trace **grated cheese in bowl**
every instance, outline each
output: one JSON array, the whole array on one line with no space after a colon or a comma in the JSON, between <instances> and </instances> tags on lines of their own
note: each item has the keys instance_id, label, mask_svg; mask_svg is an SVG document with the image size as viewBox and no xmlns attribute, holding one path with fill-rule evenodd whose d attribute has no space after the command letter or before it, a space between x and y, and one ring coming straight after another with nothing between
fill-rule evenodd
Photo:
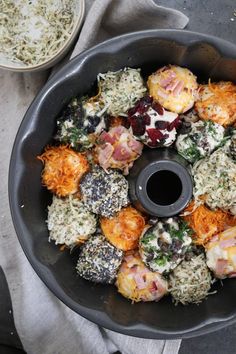
<instances>
[{"instance_id":1,"label":"grated cheese in bowl","mask_svg":"<svg viewBox=\"0 0 236 354\"><path fill-rule=\"evenodd\" d=\"M26 66L42 64L55 56L70 37L74 29L77 17L75 9L75 0L0 0L0 45L1 61L5 58L9 60L13 63L17 63L22 66Z\"/></svg>"}]
</instances>

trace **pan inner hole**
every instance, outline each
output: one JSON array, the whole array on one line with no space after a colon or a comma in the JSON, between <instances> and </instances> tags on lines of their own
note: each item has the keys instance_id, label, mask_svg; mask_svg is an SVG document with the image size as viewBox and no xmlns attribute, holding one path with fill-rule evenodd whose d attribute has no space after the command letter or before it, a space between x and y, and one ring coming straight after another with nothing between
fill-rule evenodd
<instances>
[{"instance_id":1,"label":"pan inner hole","mask_svg":"<svg viewBox=\"0 0 236 354\"><path fill-rule=\"evenodd\" d=\"M167 170L162 170L156 172L149 177L147 184L147 194L150 200L155 204L164 206L173 204L178 200L181 194L182 190L182 184L180 179L177 174L171 171Z\"/></svg>"}]
</instances>

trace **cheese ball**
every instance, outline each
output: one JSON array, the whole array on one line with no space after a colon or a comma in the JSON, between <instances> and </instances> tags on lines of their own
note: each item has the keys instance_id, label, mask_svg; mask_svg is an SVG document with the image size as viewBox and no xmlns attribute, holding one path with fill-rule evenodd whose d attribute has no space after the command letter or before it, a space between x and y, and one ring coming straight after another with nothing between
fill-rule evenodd
<instances>
[{"instance_id":1,"label":"cheese ball","mask_svg":"<svg viewBox=\"0 0 236 354\"><path fill-rule=\"evenodd\" d=\"M117 171L111 170L107 174L100 166L94 166L94 168L83 177L80 184L81 195L84 203L87 207L90 210L94 213L106 217L111 217L123 207L129 203L128 194L128 183L124 176Z\"/></svg>"},{"instance_id":2,"label":"cheese ball","mask_svg":"<svg viewBox=\"0 0 236 354\"><path fill-rule=\"evenodd\" d=\"M159 273L150 271L147 267L143 264L139 254L137 251L131 251L127 252L117 275L116 285L120 293L125 297L135 302L145 301L159 301L167 292L168 283Z\"/></svg>"},{"instance_id":3,"label":"cheese ball","mask_svg":"<svg viewBox=\"0 0 236 354\"><path fill-rule=\"evenodd\" d=\"M166 109L173 112L178 113L183 113L187 111L193 107L195 99L198 86L195 75L191 71L186 68L181 67L174 65L170 65L162 67L148 77L147 85L149 90L149 94L157 101Z\"/></svg>"},{"instance_id":4,"label":"cheese ball","mask_svg":"<svg viewBox=\"0 0 236 354\"><path fill-rule=\"evenodd\" d=\"M139 98L143 97L147 90L144 84L143 79L140 73L140 69L129 68L127 67L118 71L114 72L109 71L106 73L99 74L97 78L98 82L99 90L98 98L104 105L107 109L107 113L113 116L126 115L127 110L131 108Z\"/></svg>"},{"instance_id":5,"label":"cheese ball","mask_svg":"<svg viewBox=\"0 0 236 354\"><path fill-rule=\"evenodd\" d=\"M178 265L170 275L169 282L169 290L176 304L181 303L184 305L191 303L197 304L207 297L209 291L211 287L211 283L212 279L211 274L206 264L205 256L202 254L193 256L189 261L184 260L180 265Z\"/></svg>"},{"instance_id":6,"label":"cheese ball","mask_svg":"<svg viewBox=\"0 0 236 354\"><path fill-rule=\"evenodd\" d=\"M123 126L119 126L113 127L107 132L104 131L99 137L99 143L96 148L97 155L100 166L106 171L109 167L118 169L122 171L125 176L129 173L129 169L133 166L134 161L140 156L142 152L143 144L135 139L132 133L127 129Z\"/></svg>"},{"instance_id":7,"label":"cheese ball","mask_svg":"<svg viewBox=\"0 0 236 354\"><path fill-rule=\"evenodd\" d=\"M214 274L216 278L222 279L228 277L236 277L236 225L214 236L206 246L207 265L211 269Z\"/></svg>"},{"instance_id":8,"label":"cheese ball","mask_svg":"<svg viewBox=\"0 0 236 354\"><path fill-rule=\"evenodd\" d=\"M45 152L38 157L44 164L44 168L42 174L42 182L49 190L55 194L60 197L64 197L78 192L79 186L79 182L84 173L89 170L89 164L85 156L81 153L76 152L66 146L62 145L57 147L52 147L46 148Z\"/></svg>"},{"instance_id":9,"label":"cheese ball","mask_svg":"<svg viewBox=\"0 0 236 354\"><path fill-rule=\"evenodd\" d=\"M192 231L182 219L176 217L174 218L162 219L153 226L147 229L140 238L139 249L141 257L146 266L152 270L161 273L167 273L176 267L181 261L192 242L191 233Z\"/></svg>"},{"instance_id":10,"label":"cheese ball","mask_svg":"<svg viewBox=\"0 0 236 354\"><path fill-rule=\"evenodd\" d=\"M193 240L195 244L202 245L206 244L211 238L211 237L227 228L227 227L236 225L236 218L230 213L224 211L220 209L212 210L203 204L196 207L193 200L184 211L184 219L193 230L194 231Z\"/></svg>"},{"instance_id":11,"label":"cheese ball","mask_svg":"<svg viewBox=\"0 0 236 354\"><path fill-rule=\"evenodd\" d=\"M191 163L193 163L206 156L210 155L212 151L218 147L221 143L224 138L225 129L220 125L211 121L199 121L195 123L189 123L189 128L187 132L183 134L181 132L178 136L176 142L176 148L179 154L183 156L185 159ZM186 126L187 122L182 124Z\"/></svg>"},{"instance_id":12,"label":"cheese ball","mask_svg":"<svg viewBox=\"0 0 236 354\"><path fill-rule=\"evenodd\" d=\"M229 149L230 154L233 159L236 160L236 129L233 130L235 131L233 131L230 144Z\"/></svg>"},{"instance_id":13,"label":"cheese ball","mask_svg":"<svg viewBox=\"0 0 236 354\"><path fill-rule=\"evenodd\" d=\"M123 257L123 252L117 249L107 241L103 235L96 234L98 235L93 236L82 246L80 255L79 256L76 268L78 274L85 279L97 283L105 283L110 284L114 282L117 274L118 269L122 261Z\"/></svg>"},{"instance_id":14,"label":"cheese ball","mask_svg":"<svg viewBox=\"0 0 236 354\"><path fill-rule=\"evenodd\" d=\"M226 127L235 123L236 119L236 85L231 82L221 81L217 83L211 83L204 85L200 85L198 99L195 104L195 108L200 118L206 120L211 120L217 123Z\"/></svg>"},{"instance_id":15,"label":"cheese ball","mask_svg":"<svg viewBox=\"0 0 236 354\"><path fill-rule=\"evenodd\" d=\"M228 211L234 214L234 212L236 205L236 161L231 156L229 146L231 141L227 141L224 146L217 149L211 155L200 160L193 165L192 171L192 175L194 179L194 189L193 193L197 203L201 203L205 202L210 208L214 210L218 208Z\"/></svg>"},{"instance_id":16,"label":"cheese ball","mask_svg":"<svg viewBox=\"0 0 236 354\"><path fill-rule=\"evenodd\" d=\"M130 125L130 129L135 137L146 145L152 148L163 146L170 146L175 140L177 132L176 130L180 124L180 120L177 113L169 112L164 109L160 104L154 101L152 97L146 96L140 99L132 109L128 111L128 122Z\"/></svg>"},{"instance_id":17,"label":"cheese ball","mask_svg":"<svg viewBox=\"0 0 236 354\"><path fill-rule=\"evenodd\" d=\"M48 217L47 222L49 233L49 240L54 240L56 244L64 244L69 247L73 247L74 246L85 242L92 234L96 232L96 228L97 222L96 216L89 211L80 200L71 196L64 198L58 198L54 194L52 204L48 208Z\"/></svg>"},{"instance_id":18,"label":"cheese ball","mask_svg":"<svg viewBox=\"0 0 236 354\"><path fill-rule=\"evenodd\" d=\"M122 208L113 218L101 218L101 228L105 236L111 244L120 249L127 251L138 247L138 241L141 234L145 226L145 220L143 216L133 207L129 206L130 207Z\"/></svg>"},{"instance_id":19,"label":"cheese ball","mask_svg":"<svg viewBox=\"0 0 236 354\"><path fill-rule=\"evenodd\" d=\"M82 97L80 98L73 98L57 120L57 133L55 138L61 142L61 143L68 144L73 148L77 150L84 150L90 148L95 144L96 136L100 134L102 130L106 128L106 117L104 112L104 108L102 104L93 98Z\"/></svg>"}]
</instances>

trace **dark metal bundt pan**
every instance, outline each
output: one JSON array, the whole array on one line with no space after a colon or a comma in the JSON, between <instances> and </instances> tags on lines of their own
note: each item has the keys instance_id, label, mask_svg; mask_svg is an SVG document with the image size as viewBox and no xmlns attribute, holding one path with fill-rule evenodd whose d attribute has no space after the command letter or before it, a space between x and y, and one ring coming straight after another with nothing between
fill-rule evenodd
<instances>
[{"instance_id":1,"label":"dark metal bundt pan","mask_svg":"<svg viewBox=\"0 0 236 354\"><path fill-rule=\"evenodd\" d=\"M144 303L132 304L116 292L115 287L96 285L79 278L74 269L74 259L67 251L62 252L52 243L48 244L48 234L45 222L47 206L52 196L41 186L40 176L42 167L36 157L50 141L55 129L55 118L72 96L84 94L92 87L98 73L119 69L126 66L141 67L144 75L150 73L160 66L170 63L188 67L203 81L211 77L213 81L222 79L236 81L236 46L218 38L185 31L169 30L154 30L128 34L112 39L84 52L72 60L50 79L34 100L27 112L18 132L12 153L9 175L9 197L13 221L20 242L25 253L36 272L52 292L68 306L79 314L100 325L115 331L129 335L148 338L173 338L194 336L215 330L235 321L236 315L236 280L224 280L224 286L216 285L218 292L199 305L174 306L169 296L158 303Z\"/></svg>"}]
</instances>

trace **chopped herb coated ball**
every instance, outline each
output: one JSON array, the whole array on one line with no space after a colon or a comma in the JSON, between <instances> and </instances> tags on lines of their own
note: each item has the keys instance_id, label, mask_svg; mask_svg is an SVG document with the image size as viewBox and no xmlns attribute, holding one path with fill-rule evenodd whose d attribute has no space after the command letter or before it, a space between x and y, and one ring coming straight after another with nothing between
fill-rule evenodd
<instances>
[{"instance_id":1,"label":"chopped herb coated ball","mask_svg":"<svg viewBox=\"0 0 236 354\"><path fill-rule=\"evenodd\" d=\"M169 285L169 290L176 304L181 303L186 306L189 303L199 303L206 298L210 289L212 279L211 274L206 264L205 256L202 254L200 254L187 261L185 260L179 265L174 269L173 273L170 274Z\"/></svg>"},{"instance_id":2,"label":"chopped herb coated ball","mask_svg":"<svg viewBox=\"0 0 236 354\"><path fill-rule=\"evenodd\" d=\"M123 207L129 203L128 196L128 183L126 179L118 172L113 170L106 173L101 167L95 166L92 171L87 173L81 181L80 186L83 201L89 210L96 214L99 214L105 217L111 217Z\"/></svg>"},{"instance_id":3,"label":"chopped herb coated ball","mask_svg":"<svg viewBox=\"0 0 236 354\"><path fill-rule=\"evenodd\" d=\"M184 157L187 160L192 163L206 156L210 155L212 151L220 145L224 138L225 129L220 125L211 121L199 121L195 123L183 123L185 128L185 132L178 135L176 142L176 146L178 153ZM187 127L189 128L187 132Z\"/></svg>"},{"instance_id":4,"label":"chopped herb coated ball","mask_svg":"<svg viewBox=\"0 0 236 354\"><path fill-rule=\"evenodd\" d=\"M94 98L89 99L86 97L82 97L81 99L75 98L71 101L67 107L63 112L61 117L57 121L57 125L58 129L56 137L60 142L67 143L77 150L91 148L94 144L97 135L101 133L106 126L106 119L104 110L102 104L99 102L92 99Z\"/></svg>"},{"instance_id":5,"label":"chopped herb coated ball","mask_svg":"<svg viewBox=\"0 0 236 354\"><path fill-rule=\"evenodd\" d=\"M108 242L103 235L95 235L90 238L82 247L81 252L79 256L77 264L76 269L79 275L87 280L92 281L98 283L113 283L116 277L117 271L122 261L123 255L123 251L117 249Z\"/></svg>"},{"instance_id":6,"label":"chopped herb coated ball","mask_svg":"<svg viewBox=\"0 0 236 354\"><path fill-rule=\"evenodd\" d=\"M174 218L170 218L159 221L153 226L147 229L147 231L141 236L139 246L140 254L143 261L151 270L161 273L167 273L176 267L184 257L185 253L189 250L192 240L191 235L192 231L182 219L176 217Z\"/></svg>"},{"instance_id":7,"label":"chopped herb coated ball","mask_svg":"<svg viewBox=\"0 0 236 354\"><path fill-rule=\"evenodd\" d=\"M52 204L48 208L48 219L47 221L49 233L49 240L54 240L56 244L64 244L70 247L85 242L90 236L92 234L96 232L96 225L97 223L96 216L89 211L79 199L70 196L66 198L58 198L54 194Z\"/></svg>"}]
</instances>

